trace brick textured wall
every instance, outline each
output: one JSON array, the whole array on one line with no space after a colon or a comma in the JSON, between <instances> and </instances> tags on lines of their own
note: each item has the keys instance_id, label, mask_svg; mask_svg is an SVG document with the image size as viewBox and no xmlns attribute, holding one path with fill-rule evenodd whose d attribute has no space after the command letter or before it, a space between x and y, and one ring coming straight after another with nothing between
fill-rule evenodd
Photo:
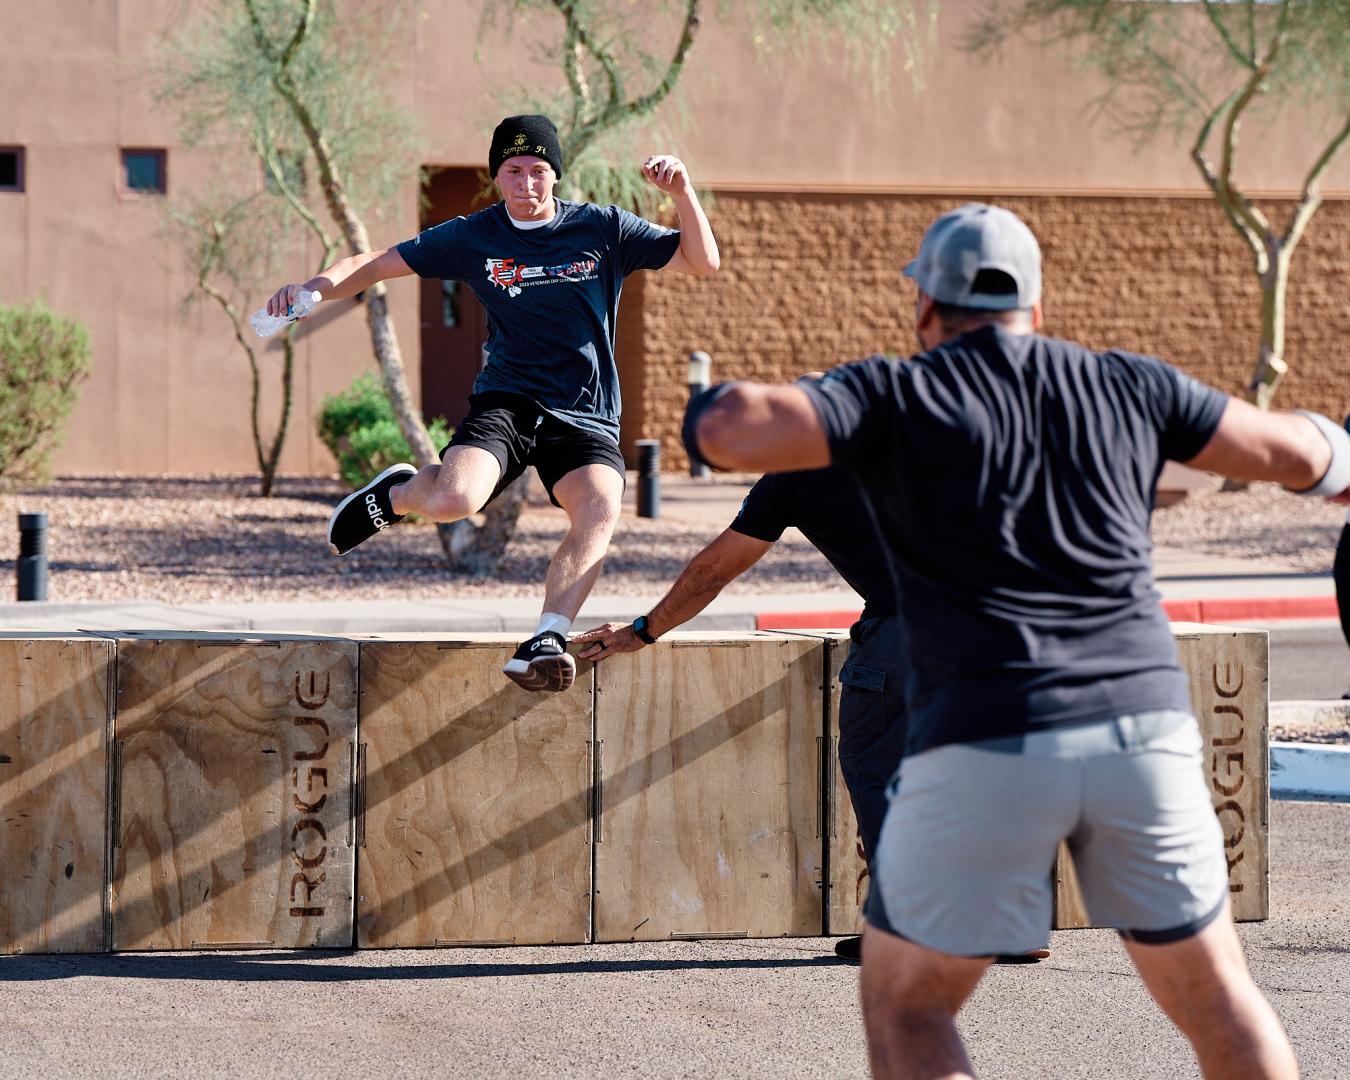
<instances>
[{"instance_id":1,"label":"brick textured wall","mask_svg":"<svg viewBox=\"0 0 1350 1080\"><path fill-rule=\"evenodd\" d=\"M678 436L686 396L684 359L693 347L711 352L716 380L741 377L777 381L878 351L913 352L913 286L899 275L932 218L968 199L961 197L720 193L710 214L724 260L718 276L703 281L670 274L648 275L641 297L641 354L636 366L630 345L625 384L625 444L636 438L662 438L665 467L684 467ZM1027 220L1044 247L1047 332L1100 348L1114 346L1162 356L1206 382L1236 393L1250 377L1257 350L1259 291L1249 255L1212 200L1202 198L1029 196L996 200ZM1350 201L1324 204L1295 255L1289 292L1286 356L1291 368L1276 397L1277 406L1313 408L1340 419L1350 406L1350 292L1346 284L1350 266ZM1288 214L1289 203L1266 207L1280 221Z\"/></svg>"}]
</instances>

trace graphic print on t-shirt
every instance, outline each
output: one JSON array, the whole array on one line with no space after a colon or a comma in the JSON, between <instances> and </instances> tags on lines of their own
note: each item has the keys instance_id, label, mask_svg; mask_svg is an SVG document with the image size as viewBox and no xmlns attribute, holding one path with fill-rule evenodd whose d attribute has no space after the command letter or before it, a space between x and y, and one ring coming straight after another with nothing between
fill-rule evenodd
<instances>
[{"instance_id":1,"label":"graphic print on t-shirt","mask_svg":"<svg viewBox=\"0 0 1350 1080\"><path fill-rule=\"evenodd\" d=\"M578 283L593 280L598 277L597 270L601 256L596 251L585 251L582 258L559 264L546 266L521 266L512 258L487 258L484 263L489 283L506 291L509 297L518 296L523 288L537 285L569 282Z\"/></svg>"}]
</instances>

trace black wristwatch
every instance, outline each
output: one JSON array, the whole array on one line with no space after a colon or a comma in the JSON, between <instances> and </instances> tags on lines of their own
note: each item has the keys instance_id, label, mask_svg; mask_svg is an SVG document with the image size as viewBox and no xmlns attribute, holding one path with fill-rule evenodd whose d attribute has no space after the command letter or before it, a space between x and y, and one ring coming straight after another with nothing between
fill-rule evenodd
<instances>
[{"instance_id":1,"label":"black wristwatch","mask_svg":"<svg viewBox=\"0 0 1350 1080\"><path fill-rule=\"evenodd\" d=\"M635 619L632 625L632 629L635 636L640 640L646 644L656 644L657 638L651 635L647 629L649 620L648 615L644 614Z\"/></svg>"}]
</instances>

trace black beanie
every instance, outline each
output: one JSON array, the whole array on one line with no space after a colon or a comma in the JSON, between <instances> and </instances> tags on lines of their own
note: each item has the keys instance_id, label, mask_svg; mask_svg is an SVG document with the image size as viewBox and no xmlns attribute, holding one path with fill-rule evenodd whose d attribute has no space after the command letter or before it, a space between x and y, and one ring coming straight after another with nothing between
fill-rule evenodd
<instances>
[{"instance_id":1,"label":"black beanie","mask_svg":"<svg viewBox=\"0 0 1350 1080\"><path fill-rule=\"evenodd\" d=\"M503 161L513 156L526 155L542 158L551 165L556 175L561 178L563 171L563 157L557 131L552 121L544 115L529 114L508 117L501 122L494 131L489 156L489 173L494 180Z\"/></svg>"}]
</instances>

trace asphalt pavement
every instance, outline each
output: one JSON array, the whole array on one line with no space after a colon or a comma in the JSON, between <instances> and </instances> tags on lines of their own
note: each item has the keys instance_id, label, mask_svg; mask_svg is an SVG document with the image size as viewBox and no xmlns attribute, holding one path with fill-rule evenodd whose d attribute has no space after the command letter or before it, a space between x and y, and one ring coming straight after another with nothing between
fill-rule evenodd
<instances>
[{"instance_id":1,"label":"asphalt pavement","mask_svg":"<svg viewBox=\"0 0 1350 1080\"><path fill-rule=\"evenodd\" d=\"M0 1029L5 1032L0 1078L197 1077L259 1078L424 1077L864 1077L866 1064L854 966L834 959L827 939L780 939L493 949L0 957ZM1051 958L1036 965L992 968L959 1019L979 1076L986 1077L1186 1078L1200 1075L1185 1044L1146 996L1113 932L1066 931L1053 934ZM1344 1080L1350 1063L1350 805L1276 802L1271 821L1272 919L1239 927L1253 973L1288 1029L1307 1080Z\"/></svg>"}]
</instances>

